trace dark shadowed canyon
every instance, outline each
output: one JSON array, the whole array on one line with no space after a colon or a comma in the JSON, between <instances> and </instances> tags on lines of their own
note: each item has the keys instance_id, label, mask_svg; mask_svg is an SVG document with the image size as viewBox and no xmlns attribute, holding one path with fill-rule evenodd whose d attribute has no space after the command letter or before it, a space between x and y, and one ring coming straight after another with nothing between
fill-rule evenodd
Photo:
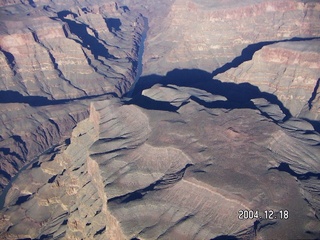
<instances>
[{"instance_id":1,"label":"dark shadowed canyon","mask_svg":"<svg viewBox=\"0 0 320 240\"><path fill-rule=\"evenodd\" d=\"M320 239L320 92L319 87L320 65L320 3L316 1L284 0L280 1L268 0L222 1L200 0L130 1L70 0L62 2L42 0L26 1L0 1L0 206L0 239L7 239L217 239Z\"/></svg>"}]
</instances>

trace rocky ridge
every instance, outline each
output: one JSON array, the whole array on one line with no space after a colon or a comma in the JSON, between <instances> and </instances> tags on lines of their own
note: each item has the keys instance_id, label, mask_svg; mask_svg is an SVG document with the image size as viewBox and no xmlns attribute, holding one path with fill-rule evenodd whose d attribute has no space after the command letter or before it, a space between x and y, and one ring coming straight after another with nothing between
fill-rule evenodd
<instances>
[{"instance_id":1,"label":"rocky ridge","mask_svg":"<svg viewBox=\"0 0 320 240\"><path fill-rule=\"evenodd\" d=\"M127 91L133 82L137 71L138 51L144 26L144 22L141 15L129 12L114 2L110 2L99 6L93 3L84 7L61 4L41 5L41 3L36 7L21 4L8 6L1 9L1 18L2 26L0 40L1 87L0 92L2 126L0 135L1 139L0 152L1 160L1 189L5 186L23 165L49 148L66 140L77 123L88 116L89 103L95 98L102 99L120 96Z\"/></svg>"},{"instance_id":2,"label":"rocky ridge","mask_svg":"<svg viewBox=\"0 0 320 240\"><path fill-rule=\"evenodd\" d=\"M320 57L320 42L318 38L314 40L290 42L284 42L272 44L264 47L253 55L252 60L247 61L235 68L231 68L225 72L214 76L222 81L231 81L239 83L244 82L248 82L258 87L262 91L273 93L283 104L290 112L294 116L307 118L313 120L319 120L319 75L320 67L319 63Z\"/></svg>"},{"instance_id":3,"label":"rocky ridge","mask_svg":"<svg viewBox=\"0 0 320 240\"><path fill-rule=\"evenodd\" d=\"M98 13L89 7L82 9L59 10L60 6L47 6L42 13L31 18L23 16L11 16L3 21L6 27L6 31L0 38L2 62L5 71L3 75L7 78L2 78L2 91L15 91L25 96L43 96L49 99L73 99L81 97L110 93L115 93L119 95L126 91L133 81L134 77L134 68L139 38L143 28L143 22L140 16L133 16L124 12L114 4L111 12L101 6ZM10 21L10 17L15 20Z\"/></svg>"},{"instance_id":4,"label":"rocky ridge","mask_svg":"<svg viewBox=\"0 0 320 240\"><path fill-rule=\"evenodd\" d=\"M172 2L169 13L165 14L161 23L150 20L150 29L146 43L145 55L144 56L145 75L154 74L164 75L169 71L176 68L184 69L201 69L209 72L222 66L240 55L242 50L249 45L267 41L275 41L289 39L296 37L320 37L318 20L319 12L319 3L312 1L293 1L289 0L285 1L255 1L251 0L238 2L234 1L189 1L177 0Z\"/></svg>"},{"instance_id":5,"label":"rocky ridge","mask_svg":"<svg viewBox=\"0 0 320 240\"><path fill-rule=\"evenodd\" d=\"M300 120L286 122L281 127L263 114L278 116L276 107L263 110L257 102L257 109L243 108L227 109L212 107L222 101L229 102L225 96L213 94L195 87L168 86L156 86L142 93L144 97L156 99L154 93L164 102L178 106L176 111L152 110L139 107L139 102L121 102L115 99L92 103L89 118L81 122L73 131L70 145L64 146L52 156L43 156L19 176L8 193L3 211L2 231L7 239L48 237L69 239L73 237L95 239L102 239L107 236L111 239L166 239L170 238L183 239L209 239L225 235L251 239L256 235L262 238L282 236L286 229L296 229L286 233L286 238L299 237L303 238L315 236L319 233L314 230L320 225L317 219L319 206L312 194L319 194L308 190L301 191L301 185L311 186L317 183L317 179L306 174L317 171L320 167L318 161L319 150L312 146L320 141L319 134L313 131L306 135L297 131L298 123L308 129L312 129L311 125ZM290 213L290 220L238 220L238 209L270 209L279 210L286 208ZM282 174L279 165L285 161L286 156L292 156L287 162L294 173L302 175L295 180L289 173ZM196 99L213 104L210 109ZM26 185L24 178L32 179L32 184ZM167 97L175 90L174 98ZM296 157L305 161L295 161ZM154 107L164 106L155 103ZM33 210L40 213L33 215ZM263 99L254 100L261 103ZM273 227L266 228L270 223Z\"/></svg>"},{"instance_id":6,"label":"rocky ridge","mask_svg":"<svg viewBox=\"0 0 320 240\"><path fill-rule=\"evenodd\" d=\"M3 187L10 183L3 193L0 226L1 239L219 239L228 237L232 239L314 239L320 236L319 165L319 134L317 130L319 106L318 90L319 80L319 3L312 1L188 1L166 1L167 5L155 0L147 3L125 1L101 3L97 1L77 1L72 5L43 1L15 3L3 1L1 33L1 119L1 183ZM239 219L239 209L258 209L262 217L265 209L289 210L289 219ZM118 98L128 91L137 74L140 44L145 22L143 16L147 16L149 27L143 63L144 75L134 87L130 98Z\"/></svg>"}]
</instances>

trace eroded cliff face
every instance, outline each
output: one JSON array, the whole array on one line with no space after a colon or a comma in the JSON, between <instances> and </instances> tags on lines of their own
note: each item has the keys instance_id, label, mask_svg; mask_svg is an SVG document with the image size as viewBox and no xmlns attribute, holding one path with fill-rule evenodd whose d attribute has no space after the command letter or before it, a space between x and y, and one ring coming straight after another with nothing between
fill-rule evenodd
<instances>
[{"instance_id":1,"label":"eroded cliff face","mask_svg":"<svg viewBox=\"0 0 320 240\"><path fill-rule=\"evenodd\" d=\"M1 226L2 230L2 238L6 239L35 238L94 239L105 239L112 236L112 239L125 239L116 219L110 214L106 206L107 200L104 190L99 168L96 162L91 159L87 151L97 138L99 134L97 130L94 126L94 122L88 119L81 122L73 131L71 139L71 145L68 146L62 145L54 149L51 154L42 155L32 167L24 171L15 182L8 193L5 205L9 207L10 211L3 211ZM28 183L24 179L29 179ZM82 151L78 149L81 146Z\"/></svg>"},{"instance_id":2,"label":"eroded cliff face","mask_svg":"<svg viewBox=\"0 0 320 240\"><path fill-rule=\"evenodd\" d=\"M141 2L137 0L102 1L98 0L60 2L40 0L36 1L0 1L0 105L0 186L2 190L0 201L0 238L7 239L225 239L317 239L320 235L320 219L319 178L320 174L319 95L320 57L319 52L320 6L317 1L271 0L222 1L202 0L185 1L175 0ZM239 210L259 211L258 218L240 219ZM266 217L265 210L273 210L275 218ZM290 215L284 220L284 211Z\"/></svg>"},{"instance_id":3,"label":"eroded cliff face","mask_svg":"<svg viewBox=\"0 0 320 240\"><path fill-rule=\"evenodd\" d=\"M319 22L320 4L315 1L222 1L183 1L177 0L171 2L170 11L163 13L163 21L159 23L151 18L143 62L144 66L144 75L156 74L162 76L174 69L200 69L212 73L212 78L228 82L248 82L259 87L263 91L274 94L284 105L292 116L297 116L314 121L319 121L319 101L318 97L319 73ZM148 8L147 13L152 14L152 8Z\"/></svg>"},{"instance_id":4,"label":"eroded cliff face","mask_svg":"<svg viewBox=\"0 0 320 240\"><path fill-rule=\"evenodd\" d=\"M98 5L94 2L85 5L68 3L37 2L35 6L27 4L14 4L1 8L0 56L1 72L0 84L1 118L1 174L0 181L1 189L5 186L21 167L41 153L55 145L68 139L75 124L88 116L88 107L92 98L109 98L121 95L129 89L133 82L137 71L138 50L145 25L142 15L128 11L123 6L111 1Z\"/></svg>"},{"instance_id":5,"label":"eroded cliff face","mask_svg":"<svg viewBox=\"0 0 320 240\"><path fill-rule=\"evenodd\" d=\"M88 117L88 112L87 108L88 102L78 102L78 103L55 105L51 106L33 107L26 104L14 103L2 104L1 109L1 113L2 117L1 122L2 126L1 131L1 173L1 187L6 186L10 180L23 166L31 161L37 156L53 146L61 143L70 137L71 132L78 122Z\"/></svg>"},{"instance_id":6,"label":"eroded cliff face","mask_svg":"<svg viewBox=\"0 0 320 240\"><path fill-rule=\"evenodd\" d=\"M49 99L73 99L81 97L111 93L122 95L132 83L134 78L134 68L137 58L137 47L140 41L139 37L143 29L143 22L139 14L128 14L114 3L113 5L101 6L97 9L94 5L85 7L78 6L70 7L63 5L44 6L40 14L32 13L27 7L24 13L32 16L27 16L7 13L1 18L4 25L3 33L0 38L1 52L1 60L4 70L1 85L1 91L16 91L25 96L43 96Z\"/></svg>"},{"instance_id":7,"label":"eroded cliff face","mask_svg":"<svg viewBox=\"0 0 320 240\"><path fill-rule=\"evenodd\" d=\"M128 102L124 102L114 99L97 102L91 105L89 118L79 123L73 131L70 146L60 146L52 156L44 155L19 176L8 193L2 215L1 227L2 237L7 239L26 238L58 238L71 239L75 238L98 239L211 239L225 235L248 239L259 238L263 239L283 237L287 239L313 237L319 235L319 205L313 187L319 181L311 175L320 168L318 158L320 151L312 145L320 141L320 136L311 130L312 126L303 120L293 119L280 125L273 123L282 113L278 106L270 104L268 109L260 105L265 99L253 99L257 103L250 108L235 105L223 95L214 94L210 91L211 81L198 83L192 87L183 87L174 85L154 86ZM265 209L289 210L290 219L263 219ZM240 209L259 209L262 219L239 220ZM283 173L280 165L286 162L293 172ZM145 103L146 99L153 100L148 109L138 106ZM230 104L229 109L220 108L221 103ZM310 131L307 137L301 130ZM241 88L236 83L234 88ZM24 179L31 180L27 184Z\"/></svg>"},{"instance_id":8,"label":"eroded cliff face","mask_svg":"<svg viewBox=\"0 0 320 240\"><path fill-rule=\"evenodd\" d=\"M320 42L318 38L314 40L284 42L272 44L265 46L254 54L252 59L236 67L231 68L224 72L213 77L225 81L231 81L239 83L244 82L248 82L258 87L262 91L272 93L277 97L290 112L293 116L298 117L307 118L311 120L319 120L320 116L319 99L319 77L320 67L319 63L320 57Z\"/></svg>"},{"instance_id":9,"label":"eroded cliff face","mask_svg":"<svg viewBox=\"0 0 320 240\"><path fill-rule=\"evenodd\" d=\"M320 35L319 28L318 19L320 7L318 2L310 1L248 1L189 1L177 0L173 2L169 13L163 16L163 21L150 21L150 29L144 58L145 74L158 74L163 75L174 68L180 68L201 69L210 72L235 58L240 55L242 50L250 44L262 42L289 39L296 37L316 37Z\"/></svg>"}]
</instances>

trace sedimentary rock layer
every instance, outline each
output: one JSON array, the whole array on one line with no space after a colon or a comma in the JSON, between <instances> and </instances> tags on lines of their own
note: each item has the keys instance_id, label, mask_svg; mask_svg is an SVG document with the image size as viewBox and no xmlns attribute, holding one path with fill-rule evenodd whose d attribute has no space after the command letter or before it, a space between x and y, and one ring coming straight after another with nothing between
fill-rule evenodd
<instances>
[{"instance_id":1,"label":"sedimentary rock layer","mask_svg":"<svg viewBox=\"0 0 320 240\"><path fill-rule=\"evenodd\" d=\"M167 72L175 68L201 69L208 71L212 71L230 61L241 54L242 49L251 44L267 41L274 41L294 38L295 37L320 37L320 28L318 19L320 8L319 3L315 1L290 1L292 0L278 1L269 0L261 1L255 1L251 0L238 2L234 1L192 1L176 0L171 3L169 12L165 11L161 16L163 19L160 23L155 19L150 18L150 30L148 34L144 59L145 74L158 74L163 75ZM147 10L152 13L152 7Z\"/></svg>"},{"instance_id":2,"label":"sedimentary rock layer","mask_svg":"<svg viewBox=\"0 0 320 240\"><path fill-rule=\"evenodd\" d=\"M0 161L0 185L2 192L0 199L0 238L7 239L278 239L315 239L320 237L319 162L319 68L320 7L318 1L270 0L223 1L201 0L156 0L144 2L137 0L102 1L98 0L58 2L45 0L33 1L0 1ZM128 93L130 87L139 77L142 68L144 74ZM254 213L252 217L242 215L242 210Z\"/></svg>"},{"instance_id":3,"label":"sedimentary rock layer","mask_svg":"<svg viewBox=\"0 0 320 240\"><path fill-rule=\"evenodd\" d=\"M317 218L319 205L313 200L316 193L311 190L318 180L307 173L318 174L320 167L318 160L319 149L312 146L319 143L320 138L308 123L293 119L279 126L274 121L273 107L264 110L257 104L255 109L235 107L231 109L213 107L221 101L229 102L226 97L196 88L172 86L156 86L149 90L143 92L143 97L152 98L157 102L156 95L162 101L177 107L175 111L161 110L149 110L139 107L138 99L123 103L115 99L92 103L90 110L90 117L82 122L74 129L70 145L63 148L52 157L43 156L31 167L20 175L7 195L2 220L2 236L12 239L17 238L38 238L42 236L71 238L75 236L93 239L102 239L106 237L113 239L210 239L225 235L236 236L241 238L266 237L281 237L286 231L286 238L315 236L320 233L315 231L319 225ZM291 217L285 221L261 219L240 220L238 210L252 209L258 210L263 219L264 210L271 209L275 211L288 210ZM293 171L284 174L279 165L287 163ZM310 131L307 136L298 131L304 128ZM32 179L32 184L25 185L24 178ZM170 99L170 93L177 98ZM204 105L210 102L211 108ZM298 121L301 127L296 129ZM32 214L37 208L38 214Z\"/></svg>"},{"instance_id":4,"label":"sedimentary rock layer","mask_svg":"<svg viewBox=\"0 0 320 240\"><path fill-rule=\"evenodd\" d=\"M42 96L52 99L69 99L102 94L109 92L120 95L127 90L133 81L137 55L137 47L139 46L140 36L144 26L141 17L137 14L127 13L116 5L110 10L100 5L99 12L95 11L94 6L87 6L87 8L77 9L77 7L62 10L60 5L47 6L40 14L27 17L22 14L3 14L2 19L4 30L0 37L1 55L0 61L3 66L5 78L1 78L1 90L6 91L11 90L27 96Z\"/></svg>"},{"instance_id":5,"label":"sedimentary rock layer","mask_svg":"<svg viewBox=\"0 0 320 240\"><path fill-rule=\"evenodd\" d=\"M259 87L261 91L274 93L278 98L290 112L294 116L308 118L314 120L319 120L320 109L319 106L319 77L320 67L319 63L320 59L320 40L310 40L308 41L298 41L277 43L265 46L254 54L252 60L247 61L237 67L231 68L225 72L213 77L223 81L230 81L239 83L244 82L248 82Z\"/></svg>"},{"instance_id":6,"label":"sedimentary rock layer","mask_svg":"<svg viewBox=\"0 0 320 240\"><path fill-rule=\"evenodd\" d=\"M114 2L96 3L57 3L45 2L36 2L34 7L28 3L14 4L8 2L2 3L5 7L1 8L0 20L1 24L0 39L0 101L1 107L0 154L1 158L0 175L0 185L1 191L19 169L47 149L68 139L75 124L88 116L89 104L94 98L108 98L121 95L128 90L134 80L137 69L138 54L144 23L142 16L138 13L131 12Z\"/></svg>"}]
</instances>

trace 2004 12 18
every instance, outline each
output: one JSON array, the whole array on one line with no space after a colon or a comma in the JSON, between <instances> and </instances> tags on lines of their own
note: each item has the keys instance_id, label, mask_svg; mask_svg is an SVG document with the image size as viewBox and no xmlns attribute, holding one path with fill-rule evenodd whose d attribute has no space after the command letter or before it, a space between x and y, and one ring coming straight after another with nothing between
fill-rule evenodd
<instances>
[{"instance_id":1,"label":"2004 12 18","mask_svg":"<svg viewBox=\"0 0 320 240\"><path fill-rule=\"evenodd\" d=\"M279 211L269 210L260 211L258 210L239 210L238 213L238 219L242 220L253 219L263 219L272 220L276 219L287 220L289 217L289 211L285 209L286 210L277 210Z\"/></svg>"}]
</instances>

